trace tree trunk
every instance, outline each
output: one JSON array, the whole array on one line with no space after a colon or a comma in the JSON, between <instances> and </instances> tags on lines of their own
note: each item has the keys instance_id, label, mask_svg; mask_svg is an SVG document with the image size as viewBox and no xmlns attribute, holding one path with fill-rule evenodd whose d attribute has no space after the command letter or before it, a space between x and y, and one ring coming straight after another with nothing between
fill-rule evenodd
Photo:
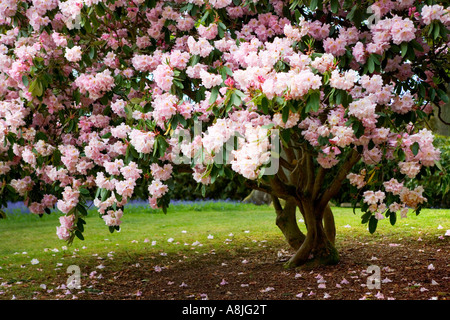
<instances>
[{"instance_id":1,"label":"tree trunk","mask_svg":"<svg viewBox=\"0 0 450 320\"><path fill-rule=\"evenodd\" d=\"M279 198L274 197L273 200L274 205L277 215L276 220L276 224L284 235L287 242L294 250L298 250L301 246L306 237L301 231L298 226L296 218L296 213L297 205L295 199L287 199L283 209L278 199Z\"/></svg>"},{"instance_id":2,"label":"tree trunk","mask_svg":"<svg viewBox=\"0 0 450 320\"><path fill-rule=\"evenodd\" d=\"M299 207L302 208L302 212L304 216L307 227L307 233L305 239L300 247L286 264L286 268L304 267L305 268L314 267L320 265L333 265L339 263L339 255L334 245L335 234L334 227L334 221L330 207L328 205L322 212L318 212L312 203L307 201L302 201Z\"/></svg>"},{"instance_id":3,"label":"tree trunk","mask_svg":"<svg viewBox=\"0 0 450 320\"><path fill-rule=\"evenodd\" d=\"M329 241L334 245L335 245L336 231L335 223L333 214L330 205L328 204L325 209L324 212L323 218L324 228L325 233Z\"/></svg>"}]
</instances>

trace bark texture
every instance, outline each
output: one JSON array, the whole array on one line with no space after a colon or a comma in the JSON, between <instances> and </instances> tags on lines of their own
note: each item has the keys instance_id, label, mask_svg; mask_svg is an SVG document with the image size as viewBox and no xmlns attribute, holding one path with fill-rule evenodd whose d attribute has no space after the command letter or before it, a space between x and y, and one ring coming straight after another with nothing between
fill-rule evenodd
<instances>
[{"instance_id":1,"label":"bark texture","mask_svg":"<svg viewBox=\"0 0 450 320\"><path fill-rule=\"evenodd\" d=\"M298 225L296 215L297 207L295 199L291 199L287 200L283 208L278 198L273 197L273 203L275 208L276 214L276 224L283 234L287 242L294 250L298 250L301 246L306 237L301 231Z\"/></svg>"},{"instance_id":2,"label":"bark texture","mask_svg":"<svg viewBox=\"0 0 450 320\"><path fill-rule=\"evenodd\" d=\"M263 191L271 195L273 204L276 214L276 224L283 234L287 242L295 252L286 264L286 268L307 267L335 264L339 262L339 254L335 247L336 231L334 217L328 202L339 192L342 183L352 168L359 160L361 156L356 150L350 150L339 167L334 168L333 172L320 166L315 159L315 155L308 152L306 145L295 145L289 146L283 145L280 160L280 168L277 174L272 176L263 183L255 183L249 182L249 186L257 190ZM306 235L298 227L297 208L303 217L306 228Z\"/></svg>"},{"instance_id":3,"label":"bark texture","mask_svg":"<svg viewBox=\"0 0 450 320\"><path fill-rule=\"evenodd\" d=\"M332 219L332 214L331 209L328 205L325 210L319 211L310 203L303 203L302 206L307 228L307 233L305 239L300 247L286 264L287 268L299 267L300 266L309 268L319 265L331 265L339 263L339 255L334 245L335 236L334 219Z\"/></svg>"}]
</instances>

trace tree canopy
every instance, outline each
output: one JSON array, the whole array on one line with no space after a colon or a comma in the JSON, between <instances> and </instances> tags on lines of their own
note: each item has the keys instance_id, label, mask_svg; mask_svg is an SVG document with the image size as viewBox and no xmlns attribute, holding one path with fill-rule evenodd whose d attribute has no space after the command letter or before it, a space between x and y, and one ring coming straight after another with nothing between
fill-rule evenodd
<instances>
[{"instance_id":1,"label":"tree canopy","mask_svg":"<svg viewBox=\"0 0 450 320\"><path fill-rule=\"evenodd\" d=\"M0 200L3 207L11 200L23 200L33 213L41 215L55 207L64 214L56 234L70 243L76 236L82 239L88 202L92 200L111 232L119 228L124 206L131 197L149 198L149 205L166 209L170 202L173 172L190 172L203 189L220 176L239 176L249 187L267 192L277 199L293 200L303 213L313 211L321 217L330 199L337 194L343 181L349 179L364 213L363 218L373 233L378 221L387 217L394 223L399 212L404 217L409 207L418 210L426 200L423 187L407 184L427 167L439 166L440 152L433 144L433 134L426 124L436 105L439 111L448 101L450 14L448 4L433 0L292 0L200 0L178 1L134 0L29 0L1 0L0 22ZM357 172L351 172L357 162L362 164Z\"/></svg>"}]
</instances>

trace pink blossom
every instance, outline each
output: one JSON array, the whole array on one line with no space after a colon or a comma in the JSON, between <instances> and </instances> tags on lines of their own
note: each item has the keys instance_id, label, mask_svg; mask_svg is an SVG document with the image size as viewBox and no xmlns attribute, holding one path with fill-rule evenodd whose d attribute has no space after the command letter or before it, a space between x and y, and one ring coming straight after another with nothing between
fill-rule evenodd
<instances>
[{"instance_id":1,"label":"pink blossom","mask_svg":"<svg viewBox=\"0 0 450 320\"><path fill-rule=\"evenodd\" d=\"M198 32L200 36L208 40L212 40L213 39L217 36L218 32L218 28L217 24L210 24L210 25L206 27L202 25L198 26Z\"/></svg>"},{"instance_id":2,"label":"pink blossom","mask_svg":"<svg viewBox=\"0 0 450 320\"><path fill-rule=\"evenodd\" d=\"M162 181L163 181L167 180L171 178L172 170L172 165L170 164L166 164L162 167L155 163L152 163L150 167L152 176L156 179Z\"/></svg>"},{"instance_id":3,"label":"pink blossom","mask_svg":"<svg viewBox=\"0 0 450 320\"><path fill-rule=\"evenodd\" d=\"M81 60L82 51L80 46L73 46L75 47L65 49L65 58L70 62L77 62Z\"/></svg>"},{"instance_id":4,"label":"pink blossom","mask_svg":"<svg viewBox=\"0 0 450 320\"><path fill-rule=\"evenodd\" d=\"M103 215L102 217L105 222L106 225L111 226L118 226L123 222L120 220L123 215L123 211L120 209L116 211L112 210L107 211L107 214Z\"/></svg>"},{"instance_id":5,"label":"pink blossom","mask_svg":"<svg viewBox=\"0 0 450 320\"><path fill-rule=\"evenodd\" d=\"M154 142L155 133L151 132L144 132L133 128L129 134L130 142L136 150L137 152L142 153L149 153L152 151Z\"/></svg>"},{"instance_id":6,"label":"pink blossom","mask_svg":"<svg viewBox=\"0 0 450 320\"><path fill-rule=\"evenodd\" d=\"M158 198L162 197L168 190L168 189L167 185L164 185L160 180L156 179L152 181L148 188L149 192L153 197Z\"/></svg>"},{"instance_id":7,"label":"pink blossom","mask_svg":"<svg viewBox=\"0 0 450 320\"><path fill-rule=\"evenodd\" d=\"M139 169L137 164L135 162L131 161L128 164L128 165L120 167L120 171L125 179L129 179L136 180L140 178L141 177L142 169Z\"/></svg>"}]
</instances>

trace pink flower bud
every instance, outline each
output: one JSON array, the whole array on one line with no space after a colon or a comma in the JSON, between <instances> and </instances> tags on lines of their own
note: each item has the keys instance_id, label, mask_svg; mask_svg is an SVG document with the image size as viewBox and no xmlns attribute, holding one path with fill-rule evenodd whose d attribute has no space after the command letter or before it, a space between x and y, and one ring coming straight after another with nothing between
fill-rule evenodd
<instances>
[{"instance_id":1,"label":"pink flower bud","mask_svg":"<svg viewBox=\"0 0 450 320\"><path fill-rule=\"evenodd\" d=\"M232 78L228 77L225 81L225 83L224 81L225 85L231 88L233 87L235 82L234 81Z\"/></svg>"}]
</instances>

